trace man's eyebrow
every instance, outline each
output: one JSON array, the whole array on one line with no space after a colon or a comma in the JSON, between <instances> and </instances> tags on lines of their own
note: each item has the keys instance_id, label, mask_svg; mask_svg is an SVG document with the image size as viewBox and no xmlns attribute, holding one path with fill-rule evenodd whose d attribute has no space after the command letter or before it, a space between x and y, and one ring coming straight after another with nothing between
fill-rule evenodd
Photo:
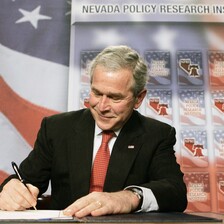
<instances>
[{"instance_id":1,"label":"man's eyebrow","mask_svg":"<svg viewBox=\"0 0 224 224\"><path fill-rule=\"evenodd\" d=\"M99 90L92 86L91 89L92 90L97 92L101 92Z\"/></svg>"},{"instance_id":2,"label":"man's eyebrow","mask_svg":"<svg viewBox=\"0 0 224 224\"><path fill-rule=\"evenodd\" d=\"M124 96L120 93L108 93L107 95L111 97L113 97L120 98Z\"/></svg>"},{"instance_id":3,"label":"man's eyebrow","mask_svg":"<svg viewBox=\"0 0 224 224\"><path fill-rule=\"evenodd\" d=\"M112 97L121 98L124 96L120 93L115 93L109 92L104 95L107 95L108 97ZM102 93L103 94L101 91L94 87L92 87L91 90L97 93Z\"/></svg>"}]
</instances>

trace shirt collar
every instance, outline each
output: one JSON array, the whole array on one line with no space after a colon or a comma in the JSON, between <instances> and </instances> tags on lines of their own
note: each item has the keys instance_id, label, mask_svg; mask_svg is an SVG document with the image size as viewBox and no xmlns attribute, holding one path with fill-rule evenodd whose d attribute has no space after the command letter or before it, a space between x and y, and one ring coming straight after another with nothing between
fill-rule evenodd
<instances>
[{"instance_id":1,"label":"shirt collar","mask_svg":"<svg viewBox=\"0 0 224 224\"><path fill-rule=\"evenodd\" d=\"M95 136L101 135L103 131L102 129L97 126L96 121L95 124ZM120 128L119 130L115 131L114 132L116 136L116 138L119 134L121 130Z\"/></svg>"}]
</instances>

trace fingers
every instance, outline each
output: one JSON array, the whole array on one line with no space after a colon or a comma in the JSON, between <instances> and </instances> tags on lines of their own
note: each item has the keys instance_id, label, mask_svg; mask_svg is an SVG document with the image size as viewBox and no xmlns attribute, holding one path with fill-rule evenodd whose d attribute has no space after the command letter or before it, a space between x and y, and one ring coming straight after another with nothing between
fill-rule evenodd
<instances>
[{"instance_id":1,"label":"fingers","mask_svg":"<svg viewBox=\"0 0 224 224\"><path fill-rule=\"evenodd\" d=\"M30 192L33 196L36 202L39 193L39 189L36 187L30 184L26 184L26 185Z\"/></svg>"},{"instance_id":2,"label":"fingers","mask_svg":"<svg viewBox=\"0 0 224 224\"><path fill-rule=\"evenodd\" d=\"M113 193L99 192L93 192L86 196L79 199L65 209L64 212L65 215L74 216L81 218L88 215L97 216L99 216L109 214L130 213L132 210L132 200L130 200L132 193L126 191L122 191L120 192Z\"/></svg>"},{"instance_id":3,"label":"fingers","mask_svg":"<svg viewBox=\"0 0 224 224\"><path fill-rule=\"evenodd\" d=\"M107 205L106 205L99 201L96 201L95 204L97 205L97 209L94 209L91 213L92 216L97 216L109 214L108 210Z\"/></svg>"},{"instance_id":4,"label":"fingers","mask_svg":"<svg viewBox=\"0 0 224 224\"><path fill-rule=\"evenodd\" d=\"M30 205L36 209L37 199L39 193L39 189L36 187L30 184L26 184L26 185L28 189L31 194L31 195L29 193L29 199L30 199L29 201ZM32 195L32 199L30 196Z\"/></svg>"},{"instance_id":5,"label":"fingers","mask_svg":"<svg viewBox=\"0 0 224 224\"><path fill-rule=\"evenodd\" d=\"M36 205L36 196L35 196L38 190L33 186L29 186L29 189L17 179L12 179L4 186L2 191L0 194L0 209L3 210L23 210L27 208L29 208Z\"/></svg>"},{"instance_id":6,"label":"fingers","mask_svg":"<svg viewBox=\"0 0 224 224\"><path fill-rule=\"evenodd\" d=\"M101 215L106 214L106 208L103 203L104 202L100 202L105 200L104 198L106 193L94 192L90 194L84 197L83 197L76 201L65 209L64 212L65 215L71 215L75 216L79 218L89 215L99 214Z\"/></svg>"}]
</instances>

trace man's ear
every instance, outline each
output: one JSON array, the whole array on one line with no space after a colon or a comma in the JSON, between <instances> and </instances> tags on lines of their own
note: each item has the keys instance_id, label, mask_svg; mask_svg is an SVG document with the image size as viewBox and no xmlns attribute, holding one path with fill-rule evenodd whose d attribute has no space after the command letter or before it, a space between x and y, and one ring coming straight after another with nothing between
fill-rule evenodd
<instances>
[{"instance_id":1,"label":"man's ear","mask_svg":"<svg viewBox=\"0 0 224 224\"><path fill-rule=\"evenodd\" d=\"M136 98L135 102L136 100L134 107L134 109L138 109L142 103L142 102L145 97L147 92L145 88L144 90L141 91Z\"/></svg>"}]
</instances>

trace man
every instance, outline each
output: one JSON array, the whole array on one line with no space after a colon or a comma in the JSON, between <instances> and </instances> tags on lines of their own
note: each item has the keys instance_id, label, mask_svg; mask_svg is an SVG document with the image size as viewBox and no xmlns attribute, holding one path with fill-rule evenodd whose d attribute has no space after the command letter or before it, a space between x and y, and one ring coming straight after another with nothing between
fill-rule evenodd
<instances>
[{"instance_id":1,"label":"man","mask_svg":"<svg viewBox=\"0 0 224 224\"><path fill-rule=\"evenodd\" d=\"M126 46L112 46L105 49L94 59L90 68L91 88L89 102L90 108L56 115L43 119L34 148L28 157L21 163L20 167L23 177L27 182L28 189L11 175L3 184L3 188L0 194L0 210L22 210L36 205L37 197L46 191L50 179L51 181L51 209L64 209L64 214L79 217L90 215L97 216L109 214L128 213L138 211L146 212L151 211L184 211L187 205L186 192L186 187L183 181L183 175L176 161L173 148L175 141L175 129L167 124L143 116L136 111L140 106L146 94L147 66L137 52ZM99 186L99 191L92 191L92 182L94 166L94 162L103 133L113 130L113 138L109 141L110 159L103 186Z\"/></svg>"}]
</instances>

